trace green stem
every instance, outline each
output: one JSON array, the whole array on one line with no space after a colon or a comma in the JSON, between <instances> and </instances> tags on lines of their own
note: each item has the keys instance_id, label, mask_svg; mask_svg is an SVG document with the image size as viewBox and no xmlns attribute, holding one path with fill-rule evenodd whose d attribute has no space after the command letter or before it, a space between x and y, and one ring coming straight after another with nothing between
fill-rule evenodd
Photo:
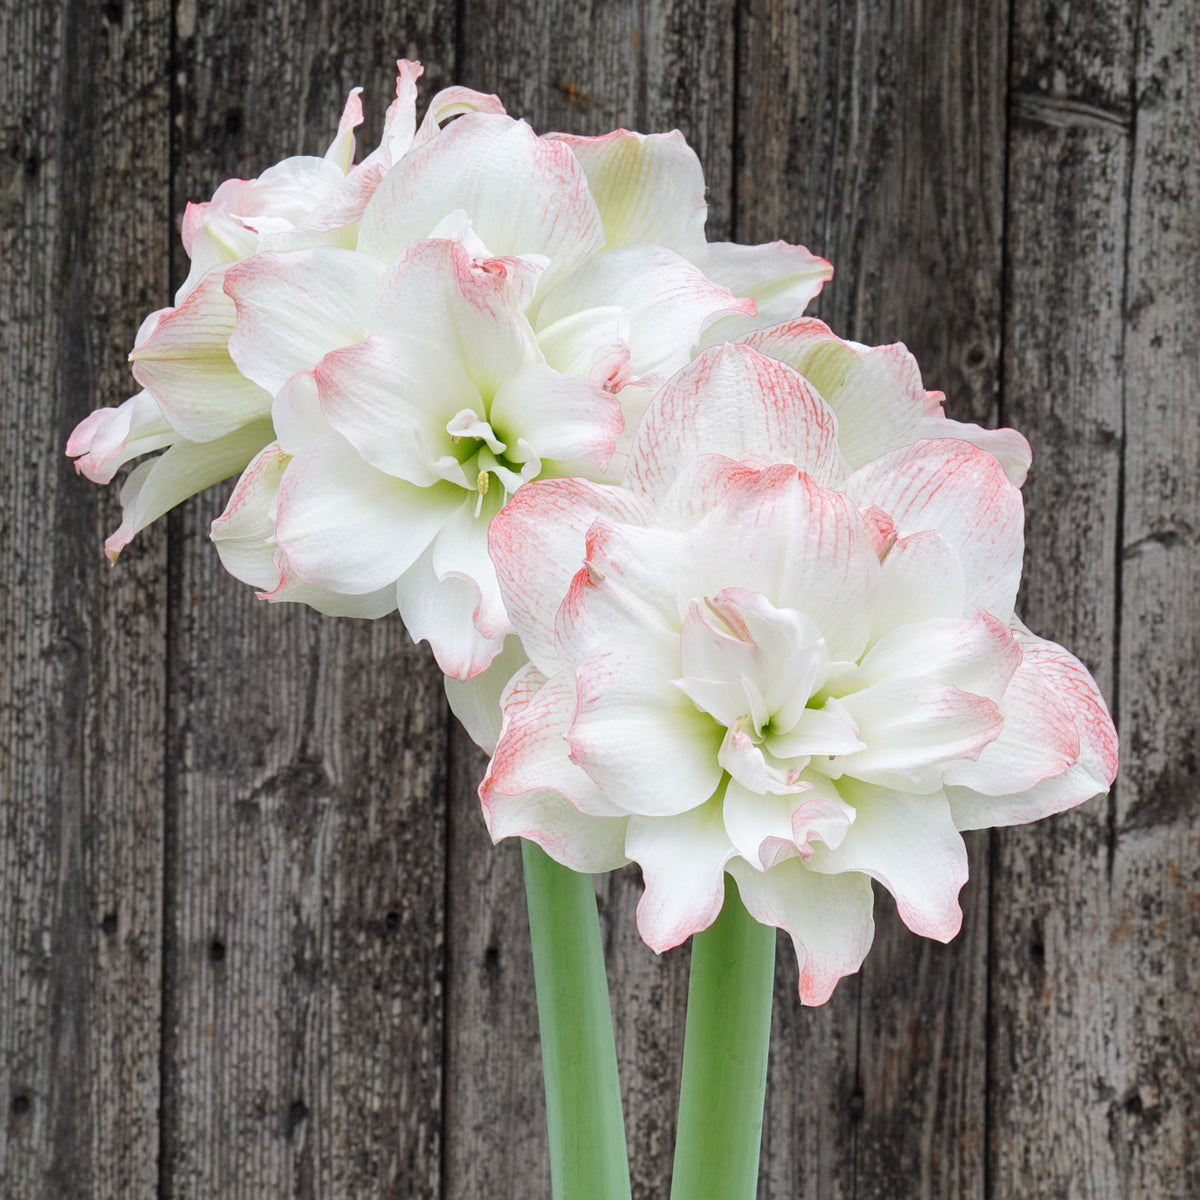
<instances>
[{"instance_id":1,"label":"green stem","mask_svg":"<svg viewBox=\"0 0 1200 1200\"><path fill-rule=\"evenodd\" d=\"M752 1200L756 1197L771 1019L776 929L756 923L747 912L732 880L727 877L725 906L715 924L693 938L681 1092L671 1200Z\"/></svg>"},{"instance_id":2,"label":"green stem","mask_svg":"<svg viewBox=\"0 0 1200 1200\"><path fill-rule=\"evenodd\" d=\"M631 1191L613 1026L593 879L556 863L535 844L523 840L522 845L535 974L551 1158L554 1200L629 1200Z\"/></svg>"}]
</instances>

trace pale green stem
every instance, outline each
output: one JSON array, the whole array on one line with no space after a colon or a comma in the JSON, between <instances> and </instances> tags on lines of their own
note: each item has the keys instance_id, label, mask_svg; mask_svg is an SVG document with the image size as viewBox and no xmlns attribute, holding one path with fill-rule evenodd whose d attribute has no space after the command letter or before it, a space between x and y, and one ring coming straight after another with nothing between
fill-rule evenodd
<instances>
[{"instance_id":1,"label":"pale green stem","mask_svg":"<svg viewBox=\"0 0 1200 1200\"><path fill-rule=\"evenodd\" d=\"M763 1120L772 1004L776 929L758 924L747 912L732 880L727 877L725 906L715 924L693 938L680 1103L671 1199L676 1200L755 1200Z\"/></svg>"},{"instance_id":2,"label":"pale green stem","mask_svg":"<svg viewBox=\"0 0 1200 1200\"><path fill-rule=\"evenodd\" d=\"M593 879L556 863L535 844L523 840L522 845L535 977L547 1110L554 1200L630 1200L630 1179L611 1010Z\"/></svg>"}]
</instances>

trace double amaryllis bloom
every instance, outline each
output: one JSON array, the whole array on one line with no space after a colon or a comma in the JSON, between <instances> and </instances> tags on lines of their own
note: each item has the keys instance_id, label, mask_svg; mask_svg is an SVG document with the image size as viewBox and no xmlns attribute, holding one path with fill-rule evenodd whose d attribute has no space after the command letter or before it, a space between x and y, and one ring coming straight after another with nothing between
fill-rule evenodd
<instances>
[{"instance_id":1,"label":"double amaryllis bloom","mask_svg":"<svg viewBox=\"0 0 1200 1200\"><path fill-rule=\"evenodd\" d=\"M103 484L138 457L122 488L123 523L105 545L113 561L138 532L191 494L239 476L211 536L226 568L268 600L302 602L330 615L380 617L397 610L413 637L430 642L457 712L493 759L480 792L493 837L522 836L578 872L641 864L647 887L637 917L647 944L663 951L714 923L731 876L754 919L788 931L799 955L801 999L818 1004L862 961L872 938L872 878L888 887L910 929L944 941L958 931L966 861L960 830L1032 820L1078 803L1109 786L1116 769L1116 733L1094 682L1076 658L1025 630L1013 610L1021 570L1025 439L948 419L905 347L848 343L804 311L832 270L802 246L707 243L701 165L680 135L539 136L491 96L450 87L416 124L417 64L403 60L380 146L355 166L354 133L363 111L355 90L326 156L288 158L252 181L230 180L183 218L191 269L172 306L146 318L130 355L139 393L82 421L67 447L82 474Z\"/></svg>"}]
</instances>

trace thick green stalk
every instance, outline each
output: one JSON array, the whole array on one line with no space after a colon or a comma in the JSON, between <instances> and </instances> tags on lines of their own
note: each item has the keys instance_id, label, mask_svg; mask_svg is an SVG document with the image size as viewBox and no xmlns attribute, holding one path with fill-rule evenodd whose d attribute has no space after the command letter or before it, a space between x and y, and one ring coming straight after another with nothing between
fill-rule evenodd
<instances>
[{"instance_id":1,"label":"thick green stalk","mask_svg":"<svg viewBox=\"0 0 1200 1200\"><path fill-rule=\"evenodd\" d=\"M631 1194L626 1143L611 1011L593 879L558 864L532 842L522 843L535 976L551 1156L554 1200L629 1200Z\"/></svg>"},{"instance_id":2,"label":"thick green stalk","mask_svg":"<svg viewBox=\"0 0 1200 1200\"><path fill-rule=\"evenodd\" d=\"M671 1200L754 1200L757 1189L771 1019L776 929L758 924L747 912L731 879L726 878L726 900L719 919L707 930L693 937L681 1091Z\"/></svg>"}]
</instances>

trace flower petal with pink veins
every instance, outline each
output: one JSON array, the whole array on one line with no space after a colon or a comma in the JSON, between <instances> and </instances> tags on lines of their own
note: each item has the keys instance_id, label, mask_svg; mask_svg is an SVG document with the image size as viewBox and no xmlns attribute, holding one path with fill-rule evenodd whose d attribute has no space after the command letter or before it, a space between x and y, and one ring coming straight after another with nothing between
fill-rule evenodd
<instances>
[{"instance_id":1,"label":"flower petal with pink veins","mask_svg":"<svg viewBox=\"0 0 1200 1200\"><path fill-rule=\"evenodd\" d=\"M857 812L841 845L834 851L818 845L809 864L812 870L834 874L862 872L880 881L894 896L900 917L914 933L948 943L961 929L962 915L957 896L968 877L968 864L965 846L953 822L948 801L942 792L916 796L873 787L842 788L842 792Z\"/></svg>"},{"instance_id":2,"label":"flower petal with pink veins","mask_svg":"<svg viewBox=\"0 0 1200 1200\"><path fill-rule=\"evenodd\" d=\"M830 768L858 780L912 792L933 792L940 786L945 762L965 757L976 757L1003 729L1003 717L995 702L932 679L913 677L890 679L840 697L840 703L856 725L866 748L831 761Z\"/></svg>"},{"instance_id":3,"label":"flower petal with pink veins","mask_svg":"<svg viewBox=\"0 0 1200 1200\"><path fill-rule=\"evenodd\" d=\"M496 94L487 94L462 86L451 86L436 93L430 102L413 142L414 149L427 143L441 132L443 124L455 117L471 113L483 113L504 116L507 110Z\"/></svg>"},{"instance_id":4,"label":"flower petal with pink veins","mask_svg":"<svg viewBox=\"0 0 1200 1200\"><path fill-rule=\"evenodd\" d=\"M493 398L489 417L494 428L509 437L524 436L510 443L505 457L519 463L532 454L544 461L572 464L571 475L590 474L582 469L585 464L599 476L608 468L625 422L619 401L598 385L583 377L561 374L545 364L536 364L501 386Z\"/></svg>"},{"instance_id":5,"label":"flower petal with pink veins","mask_svg":"<svg viewBox=\"0 0 1200 1200\"><path fill-rule=\"evenodd\" d=\"M1010 481L997 459L967 442L940 440L921 442L890 452L855 472L845 484L845 492L862 506L877 505L891 516L901 537L933 529L959 553L965 576L965 611L971 613L982 607L1005 622L1011 617L1022 567L1024 510L1020 492Z\"/></svg>"},{"instance_id":6,"label":"flower petal with pink veins","mask_svg":"<svg viewBox=\"0 0 1200 1200\"><path fill-rule=\"evenodd\" d=\"M389 341L376 336L327 354L314 373L321 413L329 425L349 441L368 463L382 471L423 487L446 477L435 465L455 449L446 425L459 411L479 405L479 394L457 359L446 348L418 339Z\"/></svg>"},{"instance_id":7,"label":"flower petal with pink veins","mask_svg":"<svg viewBox=\"0 0 1200 1200\"><path fill-rule=\"evenodd\" d=\"M822 1005L829 999L840 979L857 972L870 949L874 932L873 912L874 900L870 879L862 874L824 876L814 873L797 857L778 864L764 874L736 859L728 866L748 913L761 923L783 929L791 938L799 964L799 997L805 1005Z\"/></svg>"},{"instance_id":8,"label":"flower petal with pink veins","mask_svg":"<svg viewBox=\"0 0 1200 1200\"><path fill-rule=\"evenodd\" d=\"M327 352L361 341L375 289L383 273L378 263L351 251L325 247L285 254L263 253L229 269L225 276L225 291L236 306L236 326L229 341L229 352L242 372L274 396L296 372L315 368Z\"/></svg>"},{"instance_id":9,"label":"flower petal with pink veins","mask_svg":"<svg viewBox=\"0 0 1200 1200\"><path fill-rule=\"evenodd\" d=\"M714 793L723 775L717 757L724 730L669 683L678 672L678 662L672 665L664 648L649 637L638 643L619 644L590 656L576 666L578 710L567 734L572 759L628 812L660 817L681 813L703 804Z\"/></svg>"},{"instance_id":10,"label":"flower petal with pink veins","mask_svg":"<svg viewBox=\"0 0 1200 1200\"><path fill-rule=\"evenodd\" d=\"M786 363L805 376L838 416L840 446L853 470L886 452L920 438L925 393L916 360L902 343L868 348L844 341L819 320L808 318L751 334L744 342L762 353Z\"/></svg>"},{"instance_id":11,"label":"flower petal with pink veins","mask_svg":"<svg viewBox=\"0 0 1200 1200\"><path fill-rule=\"evenodd\" d=\"M711 326L705 333L704 344L709 346L743 336L752 330L767 328L795 318L817 297L833 274L832 265L802 246L776 242L750 246L729 242L708 244L706 256L697 259L709 277L737 295L755 301L755 310L743 315L729 317Z\"/></svg>"},{"instance_id":12,"label":"flower petal with pink veins","mask_svg":"<svg viewBox=\"0 0 1200 1200\"><path fill-rule=\"evenodd\" d=\"M566 316L536 331L538 346L550 366L559 371L582 376L614 391L621 390L630 375L629 320L622 307L610 305L589 309Z\"/></svg>"},{"instance_id":13,"label":"flower petal with pink veins","mask_svg":"<svg viewBox=\"0 0 1200 1200\"><path fill-rule=\"evenodd\" d=\"M361 96L362 87L355 87L349 93L340 118L336 136L324 155L325 160L331 162L344 173L349 170L353 162L355 151L355 141L354 130L363 123L364 114Z\"/></svg>"},{"instance_id":14,"label":"flower petal with pink veins","mask_svg":"<svg viewBox=\"0 0 1200 1200\"><path fill-rule=\"evenodd\" d=\"M604 238L600 215L588 190L585 172L567 146L537 137L526 123L491 113L467 113L431 141L403 158L383 179L367 207L360 226L358 249L388 264L406 247L428 236L445 214L461 208L470 216L475 231L494 256L542 254L551 259L548 275L568 270L601 248Z\"/></svg>"},{"instance_id":15,"label":"flower petal with pink veins","mask_svg":"<svg viewBox=\"0 0 1200 1200\"><path fill-rule=\"evenodd\" d=\"M607 249L653 242L673 250L694 261L701 261L705 252L704 226L707 212L704 177L700 161L679 130L647 135L620 129L601 136L589 137L552 133L545 136L569 145L584 167L590 189L603 221Z\"/></svg>"},{"instance_id":16,"label":"flower petal with pink veins","mask_svg":"<svg viewBox=\"0 0 1200 1200\"><path fill-rule=\"evenodd\" d=\"M812 386L791 368L744 346L730 345L710 348L672 377L651 402L637 430L627 466L626 486L658 504L685 465L700 454L718 453L737 460L749 454L763 454L794 463L824 486L832 486L844 476L839 450L837 417Z\"/></svg>"},{"instance_id":17,"label":"flower petal with pink veins","mask_svg":"<svg viewBox=\"0 0 1200 1200\"><path fill-rule=\"evenodd\" d=\"M280 571L275 561L274 534L279 487L290 458L275 441L259 452L242 473L224 510L210 525L210 536L226 571L239 580L266 592L275 590L281 582Z\"/></svg>"},{"instance_id":18,"label":"flower petal with pink veins","mask_svg":"<svg viewBox=\"0 0 1200 1200\"><path fill-rule=\"evenodd\" d=\"M947 787L956 824L962 830L1024 823L1065 810L1109 789L1117 773L1118 738L1113 723L1095 680L1079 660L1059 646L1018 627L1017 636L1026 659L1015 677L1011 739L997 746L994 762L983 759L974 775L968 770L956 771L950 782L963 785ZM1019 792L1014 784L1051 763L1046 760L1055 754L1065 756L1077 739L1079 750L1066 770ZM1062 713L1073 719L1075 738L1063 726ZM1007 777L1012 791L1001 794L981 794L997 792ZM1053 698L1053 704L1037 711L1043 698ZM1042 678L1035 684L1030 670L1038 672Z\"/></svg>"},{"instance_id":19,"label":"flower petal with pink veins","mask_svg":"<svg viewBox=\"0 0 1200 1200\"><path fill-rule=\"evenodd\" d=\"M724 869L736 852L724 829L720 796L714 796L698 807L670 816L634 816L629 819L625 842L625 854L641 865L646 889L637 907L637 923L642 939L658 954L681 944L690 936L709 927L720 913L725 898Z\"/></svg>"},{"instance_id":20,"label":"flower petal with pink veins","mask_svg":"<svg viewBox=\"0 0 1200 1200\"><path fill-rule=\"evenodd\" d=\"M597 307L620 306L626 314L629 325L632 377L660 381L688 363L704 329L713 321L726 314L753 311L753 302L735 297L729 290L709 280L701 270L673 251L656 245L635 245L596 254L570 274L557 277L553 286L544 284L537 303L535 324L542 329L569 315Z\"/></svg>"},{"instance_id":21,"label":"flower petal with pink veins","mask_svg":"<svg viewBox=\"0 0 1200 1200\"><path fill-rule=\"evenodd\" d=\"M97 484L108 484L124 464L139 456L168 446L179 439L179 435L166 420L154 398L147 391L141 391L118 406L97 409L83 419L71 434L66 449L67 455L76 459L75 470Z\"/></svg>"},{"instance_id":22,"label":"flower petal with pink veins","mask_svg":"<svg viewBox=\"0 0 1200 1200\"><path fill-rule=\"evenodd\" d=\"M933 417L927 416L922 419L919 431L920 438L958 439L970 442L994 456L1000 463L1014 486L1021 488L1026 480L1032 461L1032 450L1026 438L1016 430L1008 428L991 429L946 418L940 414Z\"/></svg>"},{"instance_id":23,"label":"flower petal with pink veins","mask_svg":"<svg viewBox=\"0 0 1200 1200\"><path fill-rule=\"evenodd\" d=\"M432 239L412 245L383 275L366 323L366 333L380 340L401 343L423 342L452 354L480 394L490 398L504 383L538 361L533 331L524 317L512 307L505 278L477 269L464 246L448 239Z\"/></svg>"},{"instance_id":24,"label":"flower petal with pink veins","mask_svg":"<svg viewBox=\"0 0 1200 1200\"><path fill-rule=\"evenodd\" d=\"M242 374L229 354L229 340L233 333L236 311L232 301L225 295L221 272L209 273L178 308L162 312L153 329L130 353L134 377L153 396L167 420L187 441L204 442L219 438L270 414L272 395Z\"/></svg>"},{"instance_id":25,"label":"flower petal with pink veins","mask_svg":"<svg viewBox=\"0 0 1200 1200\"><path fill-rule=\"evenodd\" d=\"M690 532L692 551L681 566L679 578L680 595L689 599L714 595L731 586L762 594L776 607L797 610L811 620L824 636L830 658L855 661L865 648L880 577L880 563L857 510L846 496L823 489L791 465L777 465L741 476L730 487L717 507Z\"/></svg>"},{"instance_id":26,"label":"flower petal with pink veins","mask_svg":"<svg viewBox=\"0 0 1200 1200\"><path fill-rule=\"evenodd\" d=\"M493 520L489 530L489 546L508 613L532 660L548 675L557 671L558 659L555 637L555 621L558 610L587 554L587 532L598 517L633 525L649 525L652 513L641 500L622 489L576 479L539 480L521 487Z\"/></svg>"},{"instance_id":27,"label":"flower petal with pink veins","mask_svg":"<svg viewBox=\"0 0 1200 1200\"><path fill-rule=\"evenodd\" d=\"M489 756L494 755L501 734L503 717L502 698L515 674L531 666L519 638L514 635L506 638L502 649L486 670L465 681L443 676L444 687L451 711L474 742Z\"/></svg>"},{"instance_id":28,"label":"flower petal with pink veins","mask_svg":"<svg viewBox=\"0 0 1200 1200\"><path fill-rule=\"evenodd\" d=\"M878 641L896 627L934 618L960 618L965 610L966 590L964 566L958 552L936 530L928 530L897 539L883 559L880 598L875 610L872 629L872 641Z\"/></svg>"},{"instance_id":29,"label":"flower petal with pink veins","mask_svg":"<svg viewBox=\"0 0 1200 1200\"><path fill-rule=\"evenodd\" d=\"M243 470L272 435L270 423L260 421L243 427L221 437L204 443L176 442L163 454L142 463L130 473L121 490L122 524L105 542L105 553L113 563L137 533L184 500Z\"/></svg>"},{"instance_id":30,"label":"flower petal with pink veins","mask_svg":"<svg viewBox=\"0 0 1200 1200\"><path fill-rule=\"evenodd\" d=\"M462 489L448 483L424 489L391 477L366 464L352 447L337 434L330 434L298 452L287 468L280 488L276 537L292 572L307 583L351 594L371 593L393 582L418 559L462 500Z\"/></svg>"}]
</instances>

